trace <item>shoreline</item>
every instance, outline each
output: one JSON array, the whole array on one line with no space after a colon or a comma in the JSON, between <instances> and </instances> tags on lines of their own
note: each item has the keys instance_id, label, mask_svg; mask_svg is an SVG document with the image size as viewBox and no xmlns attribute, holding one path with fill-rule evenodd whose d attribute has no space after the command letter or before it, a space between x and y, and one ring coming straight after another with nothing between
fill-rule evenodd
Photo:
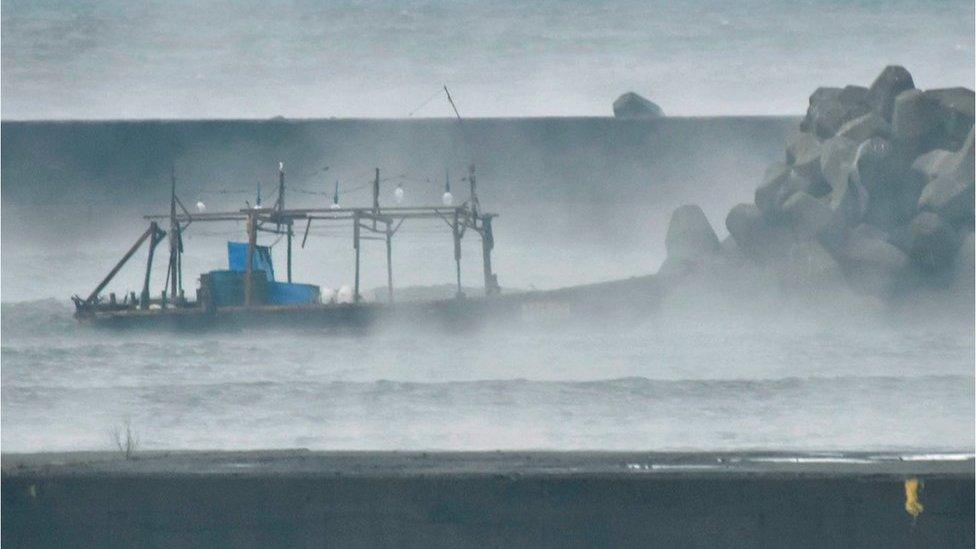
<instances>
[{"instance_id":1,"label":"shoreline","mask_svg":"<svg viewBox=\"0 0 976 549\"><path fill-rule=\"evenodd\" d=\"M3 454L3 540L13 547L130 546L204 547L219 546L252 547L334 546L345 547L782 547L971 547L974 531L973 458L914 461L869 459L872 454L517 452L319 452L287 451L144 453L128 461L116 453ZM702 468L721 463L721 471Z\"/></svg>"},{"instance_id":2,"label":"shoreline","mask_svg":"<svg viewBox=\"0 0 976 549\"><path fill-rule=\"evenodd\" d=\"M143 475L169 474L244 475L315 475L424 476L482 474L631 476L680 473L690 475L829 476L864 475L901 477L921 474L963 478L976 476L976 457L972 451L905 452L775 451L703 451L669 452L613 451L441 451L383 451L361 450L316 451L295 449L226 450L164 450L140 451L128 460L120 451L99 451L7 453L1 455L3 477L43 475L70 476L128 474Z\"/></svg>"}]
</instances>

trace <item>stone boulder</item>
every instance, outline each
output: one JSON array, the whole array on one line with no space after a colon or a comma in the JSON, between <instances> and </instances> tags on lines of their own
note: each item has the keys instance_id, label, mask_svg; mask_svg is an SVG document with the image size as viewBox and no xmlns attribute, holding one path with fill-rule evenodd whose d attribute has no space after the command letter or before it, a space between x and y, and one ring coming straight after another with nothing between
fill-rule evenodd
<instances>
[{"instance_id":1,"label":"stone boulder","mask_svg":"<svg viewBox=\"0 0 976 549\"><path fill-rule=\"evenodd\" d=\"M826 139L833 136L845 123L865 114L871 109L867 101L868 89L858 86L848 86L844 88L823 87L818 89L810 96L808 109L805 117L800 126L801 131L814 133L819 139Z\"/></svg>"},{"instance_id":2,"label":"stone boulder","mask_svg":"<svg viewBox=\"0 0 976 549\"><path fill-rule=\"evenodd\" d=\"M971 231L963 235L959 248L953 262L953 273L952 288L959 295L968 298L968 303L966 306L970 312L972 311L974 290L974 280L976 280L976 267L974 267L974 256L976 256L976 244L974 244L974 233Z\"/></svg>"},{"instance_id":3,"label":"stone boulder","mask_svg":"<svg viewBox=\"0 0 976 549\"><path fill-rule=\"evenodd\" d=\"M866 294L881 297L890 297L895 293L902 281L909 263L907 255L884 239L854 231L839 253L839 258L847 279L853 287Z\"/></svg>"},{"instance_id":4,"label":"stone boulder","mask_svg":"<svg viewBox=\"0 0 976 549\"><path fill-rule=\"evenodd\" d=\"M796 192L783 205L784 213L788 216L795 238L800 241L814 239L826 230L831 224L834 213L826 203L804 192Z\"/></svg>"},{"instance_id":5,"label":"stone boulder","mask_svg":"<svg viewBox=\"0 0 976 549\"><path fill-rule=\"evenodd\" d=\"M836 288L843 280L843 269L834 257L818 242L811 240L793 243L788 253L784 271L784 283L793 291L801 290L814 291L819 291Z\"/></svg>"},{"instance_id":6,"label":"stone boulder","mask_svg":"<svg viewBox=\"0 0 976 549\"><path fill-rule=\"evenodd\" d=\"M820 142L813 134L801 132L794 135L788 143L786 150L787 163L800 175L808 179L814 186L809 190L816 195L821 196L828 193L830 189L823 180L820 167L820 162L822 147Z\"/></svg>"},{"instance_id":7,"label":"stone boulder","mask_svg":"<svg viewBox=\"0 0 976 549\"><path fill-rule=\"evenodd\" d=\"M831 196L838 190L843 192L853 168L853 161L859 144L843 136L837 135L823 142L821 147L820 164L820 171L824 181L831 189Z\"/></svg>"},{"instance_id":8,"label":"stone boulder","mask_svg":"<svg viewBox=\"0 0 976 549\"><path fill-rule=\"evenodd\" d=\"M974 214L974 167L974 136L972 127L963 147L949 158L942 161L939 166L939 172L923 189L918 200L918 209L937 213L952 224L959 225L973 224Z\"/></svg>"},{"instance_id":9,"label":"stone boulder","mask_svg":"<svg viewBox=\"0 0 976 549\"><path fill-rule=\"evenodd\" d=\"M887 66L871 85L867 95L867 101L871 104L872 110L888 122L892 121L895 99L901 93L915 88L911 74L903 66Z\"/></svg>"},{"instance_id":10,"label":"stone boulder","mask_svg":"<svg viewBox=\"0 0 976 549\"><path fill-rule=\"evenodd\" d=\"M826 184L822 182L816 182L798 173L790 166L780 163L770 165L764 176L764 182L755 190L755 204L769 221L773 223L781 223L787 221L782 208L786 200L797 192L805 192L818 195L822 194L822 189Z\"/></svg>"},{"instance_id":11,"label":"stone boulder","mask_svg":"<svg viewBox=\"0 0 976 549\"><path fill-rule=\"evenodd\" d=\"M932 109L932 113L938 123L940 132L944 140L938 146L950 150L957 150L963 145L969 130L974 125L974 103L976 103L976 97L973 90L961 87L927 90L922 94Z\"/></svg>"},{"instance_id":12,"label":"stone boulder","mask_svg":"<svg viewBox=\"0 0 976 549\"><path fill-rule=\"evenodd\" d=\"M667 231L665 244L669 261L677 261L694 260L706 256L712 255L720 251L720 244L717 236L700 207L696 205L685 205L676 209L673 213Z\"/></svg>"},{"instance_id":13,"label":"stone boulder","mask_svg":"<svg viewBox=\"0 0 976 549\"><path fill-rule=\"evenodd\" d=\"M769 224L757 206L743 203L737 205L731 209L726 218L726 227L740 252L748 257L758 260L765 260L780 255L789 248L791 239L788 230L782 227Z\"/></svg>"},{"instance_id":14,"label":"stone boulder","mask_svg":"<svg viewBox=\"0 0 976 549\"><path fill-rule=\"evenodd\" d=\"M659 118L664 116L663 110L655 103L633 92L627 92L616 99L613 103L614 118L635 119L648 119Z\"/></svg>"},{"instance_id":15,"label":"stone boulder","mask_svg":"<svg viewBox=\"0 0 976 549\"><path fill-rule=\"evenodd\" d=\"M905 176L906 168L904 160L896 151L895 147L889 141L876 137L861 143L855 155L853 177L863 188L869 198L864 213L864 220L887 230L901 223L907 222L915 213L914 198L906 201L902 196L902 190L905 184Z\"/></svg>"},{"instance_id":16,"label":"stone boulder","mask_svg":"<svg viewBox=\"0 0 976 549\"><path fill-rule=\"evenodd\" d=\"M935 149L917 157L913 162L911 166L911 172L927 184L946 169L953 157L953 152L947 150Z\"/></svg>"},{"instance_id":17,"label":"stone boulder","mask_svg":"<svg viewBox=\"0 0 976 549\"><path fill-rule=\"evenodd\" d=\"M935 213L929 212L922 212L911 222L908 246L908 253L914 264L924 272L941 272L949 267L958 250L959 242L956 232L948 223Z\"/></svg>"},{"instance_id":18,"label":"stone boulder","mask_svg":"<svg viewBox=\"0 0 976 549\"><path fill-rule=\"evenodd\" d=\"M867 139L859 145L854 156L853 166L859 181L871 195L887 186L895 173L894 164L894 151L890 142L882 138L876 138Z\"/></svg>"},{"instance_id":19,"label":"stone boulder","mask_svg":"<svg viewBox=\"0 0 976 549\"><path fill-rule=\"evenodd\" d=\"M898 146L902 154L913 157L936 148L940 148L945 141L941 130L941 125L935 114L935 107L922 91L915 89L911 89L903 92L897 96L892 116L891 129L891 138Z\"/></svg>"},{"instance_id":20,"label":"stone boulder","mask_svg":"<svg viewBox=\"0 0 976 549\"><path fill-rule=\"evenodd\" d=\"M835 220L843 226L852 227L856 226L862 222L867 211L869 203L869 197L868 193L853 172L834 189L828 199L828 204L835 214Z\"/></svg>"},{"instance_id":21,"label":"stone boulder","mask_svg":"<svg viewBox=\"0 0 976 549\"><path fill-rule=\"evenodd\" d=\"M844 137L856 143L860 143L873 137L890 138L891 128L890 124L875 112L871 112L845 123L835 135Z\"/></svg>"}]
</instances>

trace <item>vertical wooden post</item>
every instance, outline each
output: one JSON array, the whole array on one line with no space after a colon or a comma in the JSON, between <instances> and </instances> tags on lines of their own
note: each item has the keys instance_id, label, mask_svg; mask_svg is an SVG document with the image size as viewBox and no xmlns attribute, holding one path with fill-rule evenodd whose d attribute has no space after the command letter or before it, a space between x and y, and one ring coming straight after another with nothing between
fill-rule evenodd
<instances>
[{"instance_id":1,"label":"vertical wooden post","mask_svg":"<svg viewBox=\"0 0 976 549\"><path fill-rule=\"evenodd\" d=\"M158 240L158 226L156 222L150 222L150 242L148 252L147 264L143 287L140 298L140 309L148 309L150 297L149 290L149 285L154 253Z\"/></svg>"},{"instance_id":2,"label":"vertical wooden post","mask_svg":"<svg viewBox=\"0 0 976 549\"><path fill-rule=\"evenodd\" d=\"M378 216L379 208L379 194L380 172L379 168L375 168L375 174L373 184L373 214Z\"/></svg>"},{"instance_id":3,"label":"vertical wooden post","mask_svg":"<svg viewBox=\"0 0 976 549\"><path fill-rule=\"evenodd\" d=\"M353 214L354 228L354 232L355 266L354 295L354 302L358 302L360 299L360 294L359 290L360 286L360 213L357 209Z\"/></svg>"},{"instance_id":4,"label":"vertical wooden post","mask_svg":"<svg viewBox=\"0 0 976 549\"><path fill-rule=\"evenodd\" d=\"M180 230L176 215L176 197L175 190L176 186L175 167L171 172L171 199L169 235L170 253L169 271L168 276L170 283L170 290L169 295L175 299L178 294L179 261L178 257L180 253L179 245L180 243Z\"/></svg>"},{"instance_id":5,"label":"vertical wooden post","mask_svg":"<svg viewBox=\"0 0 976 549\"><path fill-rule=\"evenodd\" d=\"M454 208L454 212L452 229L454 244L454 252L456 267L457 299L463 298L463 296L461 281L461 267L460 263L461 257L461 237L459 227L459 208Z\"/></svg>"},{"instance_id":6,"label":"vertical wooden post","mask_svg":"<svg viewBox=\"0 0 976 549\"><path fill-rule=\"evenodd\" d=\"M392 270L392 232L391 221L388 221L386 228L386 253L388 277L388 301L392 304L394 297Z\"/></svg>"},{"instance_id":7,"label":"vertical wooden post","mask_svg":"<svg viewBox=\"0 0 976 549\"><path fill-rule=\"evenodd\" d=\"M470 202L472 210L477 217L480 207L479 201L477 193L475 170L474 164L469 164L469 173L468 177L470 193Z\"/></svg>"},{"instance_id":8,"label":"vertical wooden post","mask_svg":"<svg viewBox=\"0 0 976 549\"><path fill-rule=\"evenodd\" d=\"M285 210L285 174L283 166L283 162L279 161L278 180L278 196L277 207L279 218L279 222L278 229L280 230L281 213ZM287 224L286 241L287 239L286 270L288 283L292 283L292 252L293 230L291 219L289 219Z\"/></svg>"},{"instance_id":9,"label":"vertical wooden post","mask_svg":"<svg viewBox=\"0 0 976 549\"><path fill-rule=\"evenodd\" d=\"M249 211L247 220L248 242L245 277L244 284L244 298L246 307L252 306L253 302L253 283L254 261L254 255L256 250L257 230L257 214L253 211Z\"/></svg>"},{"instance_id":10,"label":"vertical wooden post","mask_svg":"<svg viewBox=\"0 0 976 549\"><path fill-rule=\"evenodd\" d=\"M292 223L289 221L287 228L287 282L292 284L292 248L293 232Z\"/></svg>"},{"instance_id":11,"label":"vertical wooden post","mask_svg":"<svg viewBox=\"0 0 976 549\"><path fill-rule=\"evenodd\" d=\"M482 219L482 229L481 234L482 240L483 262L485 293L489 296L497 293L498 289L494 275L492 271L491 254L494 245L491 218L489 215Z\"/></svg>"},{"instance_id":12,"label":"vertical wooden post","mask_svg":"<svg viewBox=\"0 0 976 549\"><path fill-rule=\"evenodd\" d=\"M179 303L182 305L184 302L184 293L182 277L182 249L177 256L177 269L178 277L179 299ZM180 245L182 245L182 230L179 233Z\"/></svg>"}]
</instances>

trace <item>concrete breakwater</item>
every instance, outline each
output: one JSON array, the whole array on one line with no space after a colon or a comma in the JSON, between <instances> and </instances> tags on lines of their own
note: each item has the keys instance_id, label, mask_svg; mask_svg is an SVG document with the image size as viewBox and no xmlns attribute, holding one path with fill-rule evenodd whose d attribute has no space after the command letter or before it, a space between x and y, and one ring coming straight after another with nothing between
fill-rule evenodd
<instances>
[{"instance_id":1,"label":"concrete breakwater","mask_svg":"<svg viewBox=\"0 0 976 549\"><path fill-rule=\"evenodd\" d=\"M678 275L704 273L715 278L749 279L768 278L767 286L782 286L788 294L829 294L845 287L859 294L885 299L908 298L934 293L972 315L974 258L974 91L963 87L919 90L904 67L888 66L869 87L819 88L810 97L806 116L785 146L784 160L770 165L751 202L735 205L724 218L729 237L721 244L701 209L690 205L675 210L667 236L668 260L662 272Z\"/></svg>"},{"instance_id":2,"label":"concrete breakwater","mask_svg":"<svg viewBox=\"0 0 976 549\"><path fill-rule=\"evenodd\" d=\"M105 454L3 456L3 541L11 547L84 546L115 547L156 546L179 547L230 545L240 547L340 546L345 547L591 546L744 547L970 547L974 533L972 458L947 456L924 460L894 456L842 455L583 453L381 453L284 451L280 452L146 454L131 460Z\"/></svg>"}]
</instances>

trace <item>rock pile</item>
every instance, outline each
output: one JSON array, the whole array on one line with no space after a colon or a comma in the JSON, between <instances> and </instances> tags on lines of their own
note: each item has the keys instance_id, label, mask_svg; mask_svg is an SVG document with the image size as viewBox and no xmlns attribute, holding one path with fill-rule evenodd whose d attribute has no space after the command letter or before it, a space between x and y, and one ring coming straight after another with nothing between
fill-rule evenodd
<instances>
[{"instance_id":1,"label":"rock pile","mask_svg":"<svg viewBox=\"0 0 976 549\"><path fill-rule=\"evenodd\" d=\"M697 206L683 206L674 213L667 237L668 259L662 269L664 275L706 269L720 269L731 262L751 268L773 269L784 283L821 287L842 280L859 292L888 299L926 289L973 292L974 173L974 91L963 88L917 90L909 72L900 66L886 67L870 87L819 88L810 96L809 108L796 133L786 145L784 160L769 167L755 193L755 202L732 207L725 221L730 237L716 247L715 235Z\"/></svg>"}]
</instances>

